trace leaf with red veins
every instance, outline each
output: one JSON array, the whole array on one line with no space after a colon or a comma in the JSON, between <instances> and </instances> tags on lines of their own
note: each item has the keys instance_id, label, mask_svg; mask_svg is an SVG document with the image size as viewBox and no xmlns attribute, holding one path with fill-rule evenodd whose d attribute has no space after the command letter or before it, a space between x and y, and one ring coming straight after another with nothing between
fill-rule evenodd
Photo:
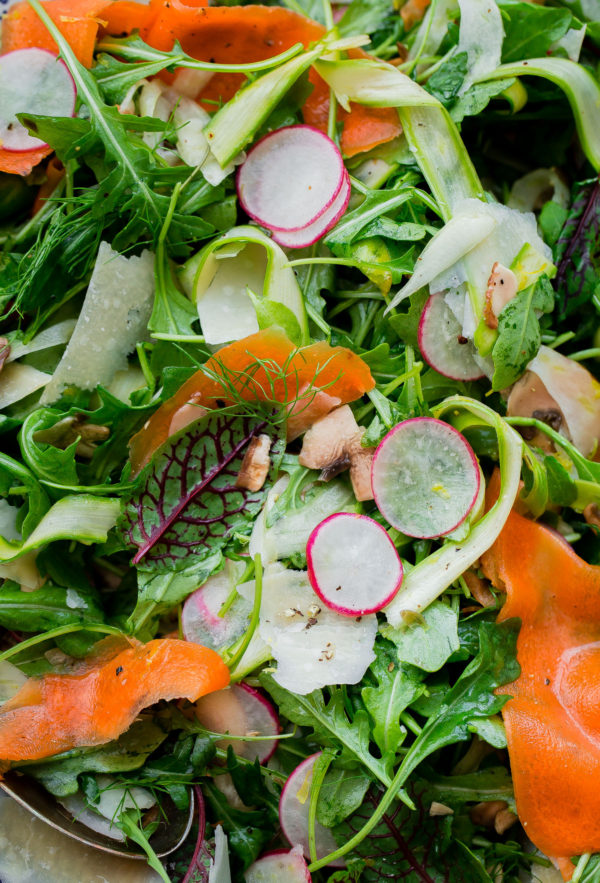
<instances>
[{"instance_id":1,"label":"leaf with red veins","mask_svg":"<svg viewBox=\"0 0 600 883\"><path fill-rule=\"evenodd\" d=\"M235 531L243 530L248 521L262 506L265 490L250 491L235 484L249 443L265 429L265 421L243 416L214 414L197 422L168 441L155 456L141 477L141 486L126 504L120 523L121 533L128 545L138 547L132 562L169 570L180 569L223 547Z\"/></svg>"}]
</instances>

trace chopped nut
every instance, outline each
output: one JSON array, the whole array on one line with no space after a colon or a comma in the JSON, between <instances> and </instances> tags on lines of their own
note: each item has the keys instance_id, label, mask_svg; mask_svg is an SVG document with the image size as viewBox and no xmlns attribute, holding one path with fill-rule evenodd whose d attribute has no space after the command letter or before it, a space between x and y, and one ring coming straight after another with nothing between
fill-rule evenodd
<instances>
[{"instance_id":1,"label":"chopped nut","mask_svg":"<svg viewBox=\"0 0 600 883\"><path fill-rule=\"evenodd\" d=\"M473 824L489 828L494 827L496 817L499 813L508 809L508 805L506 801L497 801L489 801L480 803L473 807L470 812L470 817Z\"/></svg>"},{"instance_id":2,"label":"chopped nut","mask_svg":"<svg viewBox=\"0 0 600 883\"><path fill-rule=\"evenodd\" d=\"M473 598L483 607L491 607L495 606L496 600L487 583L475 574L471 569L462 574L466 584Z\"/></svg>"},{"instance_id":3,"label":"chopped nut","mask_svg":"<svg viewBox=\"0 0 600 883\"><path fill-rule=\"evenodd\" d=\"M501 835L503 834L518 821L518 816L513 812L507 809L504 809L497 813L494 820L494 828L497 834Z\"/></svg>"},{"instance_id":4,"label":"chopped nut","mask_svg":"<svg viewBox=\"0 0 600 883\"><path fill-rule=\"evenodd\" d=\"M429 811L429 815L433 817L441 817L451 815L455 812L453 809L439 802L433 801L430 807Z\"/></svg>"},{"instance_id":5,"label":"chopped nut","mask_svg":"<svg viewBox=\"0 0 600 883\"><path fill-rule=\"evenodd\" d=\"M313 603L313 604L309 605L307 609L307 614L308 612L309 616L314 617L318 615L321 611L321 609L318 605Z\"/></svg>"},{"instance_id":6,"label":"chopped nut","mask_svg":"<svg viewBox=\"0 0 600 883\"><path fill-rule=\"evenodd\" d=\"M11 348L7 338L3 337L0 337L0 372L10 354Z\"/></svg>"},{"instance_id":7,"label":"chopped nut","mask_svg":"<svg viewBox=\"0 0 600 883\"><path fill-rule=\"evenodd\" d=\"M251 439L243 461L236 482L236 487L243 488L253 491L258 491L263 487L269 471L271 463L269 453L271 446L271 439L265 433Z\"/></svg>"},{"instance_id":8,"label":"chopped nut","mask_svg":"<svg viewBox=\"0 0 600 883\"><path fill-rule=\"evenodd\" d=\"M485 296L484 319L488 327L494 329L498 328L498 317L503 308L516 296L518 285L517 279L514 272L495 261L490 275Z\"/></svg>"},{"instance_id":9,"label":"chopped nut","mask_svg":"<svg viewBox=\"0 0 600 883\"><path fill-rule=\"evenodd\" d=\"M590 503L585 508L583 511L584 518L587 523L591 525L596 527L600 527L600 508L596 504Z\"/></svg>"}]
</instances>

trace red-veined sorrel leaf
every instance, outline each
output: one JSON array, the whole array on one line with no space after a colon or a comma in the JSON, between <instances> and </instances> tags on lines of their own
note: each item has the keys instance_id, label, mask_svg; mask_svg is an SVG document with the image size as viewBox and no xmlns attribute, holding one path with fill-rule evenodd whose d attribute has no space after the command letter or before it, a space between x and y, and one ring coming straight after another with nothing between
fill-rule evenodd
<instances>
[{"instance_id":1,"label":"red-veined sorrel leaf","mask_svg":"<svg viewBox=\"0 0 600 883\"><path fill-rule=\"evenodd\" d=\"M366 883L378 883L384 879L412 883L491 883L491 878L476 858L457 840L447 836L447 818L429 816L432 795L427 782L416 783L410 794L416 808L413 812L400 802L394 804L378 825L352 853L365 862L360 879ZM362 806L349 818L333 831L338 843L343 844L367 822L378 803L378 795L372 790L367 793Z\"/></svg>"},{"instance_id":2,"label":"red-veined sorrel leaf","mask_svg":"<svg viewBox=\"0 0 600 883\"><path fill-rule=\"evenodd\" d=\"M147 467L141 488L126 504L120 526L126 543L138 547L132 562L172 569L188 566L192 557L196 560L224 545L234 531L242 528L249 517L256 513L262 504L264 491L252 492L235 486L245 452L250 440L264 428L265 422L252 417L214 414L199 421L167 442Z\"/></svg>"},{"instance_id":3,"label":"red-veined sorrel leaf","mask_svg":"<svg viewBox=\"0 0 600 883\"><path fill-rule=\"evenodd\" d=\"M582 304L590 301L595 293L600 291L599 275L600 269L600 183L595 180L576 185L573 202L556 247L557 276L555 282L555 287L558 294L562 317L570 315L581 308Z\"/></svg>"}]
</instances>

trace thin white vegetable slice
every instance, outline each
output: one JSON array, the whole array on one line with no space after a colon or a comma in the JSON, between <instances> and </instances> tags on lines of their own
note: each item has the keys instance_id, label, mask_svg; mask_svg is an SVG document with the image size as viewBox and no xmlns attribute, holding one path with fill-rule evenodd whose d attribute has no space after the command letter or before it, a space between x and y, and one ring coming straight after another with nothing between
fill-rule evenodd
<instances>
[{"instance_id":1,"label":"thin white vegetable slice","mask_svg":"<svg viewBox=\"0 0 600 883\"><path fill-rule=\"evenodd\" d=\"M287 570L279 565L271 565L265 569L258 632L271 649L271 653L278 666L272 677L284 688L300 695L306 695L314 690L331 684L358 683L374 658L373 646L377 629L376 615L349 617L339 615L325 606L311 588L307 573L303 571ZM251 600L254 595L254 584L248 583L240 586L238 590Z\"/></svg>"},{"instance_id":2,"label":"thin white vegetable slice","mask_svg":"<svg viewBox=\"0 0 600 883\"><path fill-rule=\"evenodd\" d=\"M51 375L40 371L34 367L17 362L4 365L0 378L0 411L19 401L47 385L51 379Z\"/></svg>"},{"instance_id":3,"label":"thin white vegetable slice","mask_svg":"<svg viewBox=\"0 0 600 883\"><path fill-rule=\"evenodd\" d=\"M440 374L458 381L476 380L484 376L480 366L475 359L476 351L472 342L463 337L463 328L447 304L443 292L437 292L428 299L420 319L418 333L419 347L426 362Z\"/></svg>"},{"instance_id":4,"label":"thin white vegetable slice","mask_svg":"<svg viewBox=\"0 0 600 883\"><path fill-rule=\"evenodd\" d=\"M297 844L291 851L277 850L263 856L251 865L244 874L245 883L289 883L310 883L311 876L303 856L302 847Z\"/></svg>"},{"instance_id":5,"label":"thin white vegetable slice","mask_svg":"<svg viewBox=\"0 0 600 883\"><path fill-rule=\"evenodd\" d=\"M343 184L345 173L341 152L328 136L316 128L305 125L295 125L282 128L267 134L252 149L238 171L237 186L240 203L249 216L267 228L280 231L298 231L319 219L333 203Z\"/></svg>"},{"instance_id":6,"label":"thin white vegetable slice","mask_svg":"<svg viewBox=\"0 0 600 883\"><path fill-rule=\"evenodd\" d=\"M460 91L462 95L475 82L494 70L500 65L502 45L504 35L501 14L495 0L458 0L461 14L459 35L458 52L466 52L468 57L468 71Z\"/></svg>"},{"instance_id":7,"label":"thin white vegetable slice","mask_svg":"<svg viewBox=\"0 0 600 883\"><path fill-rule=\"evenodd\" d=\"M231 883L231 874L229 860L228 839L221 825L217 825L215 829L215 847L214 860L210 861L208 883Z\"/></svg>"},{"instance_id":8,"label":"thin white vegetable slice","mask_svg":"<svg viewBox=\"0 0 600 883\"><path fill-rule=\"evenodd\" d=\"M224 569L210 578L186 599L182 612L182 628L185 639L216 650L233 644L247 629L252 606L242 596L237 596L227 611L221 616L220 611L235 587L237 581L243 576L244 564L227 560Z\"/></svg>"},{"instance_id":9,"label":"thin white vegetable slice","mask_svg":"<svg viewBox=\"0 0 600 883\"><path fill-rule=\"evenodd\" d=\"M372 469L372 483L376 505L390 524L407 535L422 538L433 538L452 532L464 521L476 502L480 485L480 470L474 453L465 438L449 425L433 418L412 418L397 425L384 438L375 452Z\"/></svg>"},{"instance_id":10,"label":"thin white vegetable slice","mask_svg":"<svg viewBox=\"0 0 600 883\"><path fill-rule=\"evenodd\" d=\"M315 762L321 755L321 751L310 756L300 763L290 775L283 789L279 804L279 818L282 831L290 844L300 845L306 858L310 858L309 845L309 826L308 822L310 802L310 792ZM338 845L331 831L315 821L315 838L317 859L323 857L337 849ZM345 863L342 859L332 863L332 867L344 867Z\"/></svg>"},{"instance_id":11,"label":"thin white vegetable slice","mask_svg":"<svg viewBox=\"0 0 600 883\"><path fill-rule=\"evenodd\" d=\"M195 714L200 723L209 730L218 733L227 733L233 736L277 736L281 729L276 711L273 706L263 695L246 684L240 683L202 697L195 705ZM240 739L223 740L218 743L225 751L230 744L235 753L253 761L257 758L260 763L267 763L277 747L277 739L266 739L262 741L244 741Z\"/></svg>"},{"instance_id":12,"label":"thin white vegetable slice","mask_svg":"<svg viewBox=\"0 0 600 883\"><path fill-rule=\"evenodd\" d=\"M13 51L0 56L0 141L2 148L11 151L29 151L45 146L46 142L31 135L17 118L17 113L69 117L74 115L76 98L75 84L64 62L47 50L36 48L27 48Z\"/></svg>"},{"instance_id":13,"label":"thin white vegetable slice","mask_svg":"<svg viewBox=\"0 0 600 883\"><path fill-rule=\"evenodd\" d=\"M277 231L273 233L273 239L282 246L288 248L300 248L307 247L315 243L337 224L344 213L349 202L351 191L350 179L346 171L342 186L334 201L324 213L313 223L295 232L283 232Z\"/></svg>"},{"instance_id":14,"label":"thin white vegetable slice","mask_svg":"<svg viewBox=\"0 0 600 883\"><path fill-rule=\"evenodd\" d=\"M354 616L374 613L387 605L399 590L403 575L403 567L394 545L384 528L371 518L356 514L338 513L327 518L316 527L309 539L306 552L309 578L314 591L329 608L345 616Z\"/></svg>"}]
</instances>

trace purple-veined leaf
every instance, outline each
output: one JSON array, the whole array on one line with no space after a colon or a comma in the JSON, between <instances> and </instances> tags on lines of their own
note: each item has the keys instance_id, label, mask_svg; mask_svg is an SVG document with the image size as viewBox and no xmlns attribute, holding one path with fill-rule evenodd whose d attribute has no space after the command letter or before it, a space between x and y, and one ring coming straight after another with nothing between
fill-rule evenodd
<instances>
[{"instance_id":1,"label":"purple-veined leaf","mask_svg":"<svg viewBox=\"0 0 600 883\"><path fill-rule=\"evenodd\" d=\"M353 851L352 856L364 862L360 883L378 883L389 880L413 883L491 883L491 878L481 863L460 842L449 835L450 817L430 817L429 812L432 796L427 782L415 783L410 795L417 808L413 811L398 801L365 840ZM359 831L371 816L378 803L377 792L370 790L358 811L333 831L336 839L341 845Z\"/></svg>"},{"instance_id":2,"label":"purple-veined leaf","mask_svg":"<svg viewBox=\"0 0 600 883\"><path fill-rule=\"evenodd\" d=\"M257 512L263 502L264 490L253 492L235 486L246 450L252 438L264 429L266 421L246 416L213 414L197 422L168 441L158 452L143 474L141 487L126 504L120 525L125 542L138 548L132 562L171 570L183 567L224 546L234 531L243 529L249 518Z\"/></svg>"},{"instance_id":3,"label":"purple-veined leaf","mask_svg":"<svg viewBox=\"0 0 600 883\"><path fill-rule=\"evenodd\" d=\"M556 247L557 272L555 286L559 299L561 317L571 315L580 308L582 304L590 301L595 293L600 294L600 185L597 179L576 185L573 202Z\"/></svg>"}]
</instances>

